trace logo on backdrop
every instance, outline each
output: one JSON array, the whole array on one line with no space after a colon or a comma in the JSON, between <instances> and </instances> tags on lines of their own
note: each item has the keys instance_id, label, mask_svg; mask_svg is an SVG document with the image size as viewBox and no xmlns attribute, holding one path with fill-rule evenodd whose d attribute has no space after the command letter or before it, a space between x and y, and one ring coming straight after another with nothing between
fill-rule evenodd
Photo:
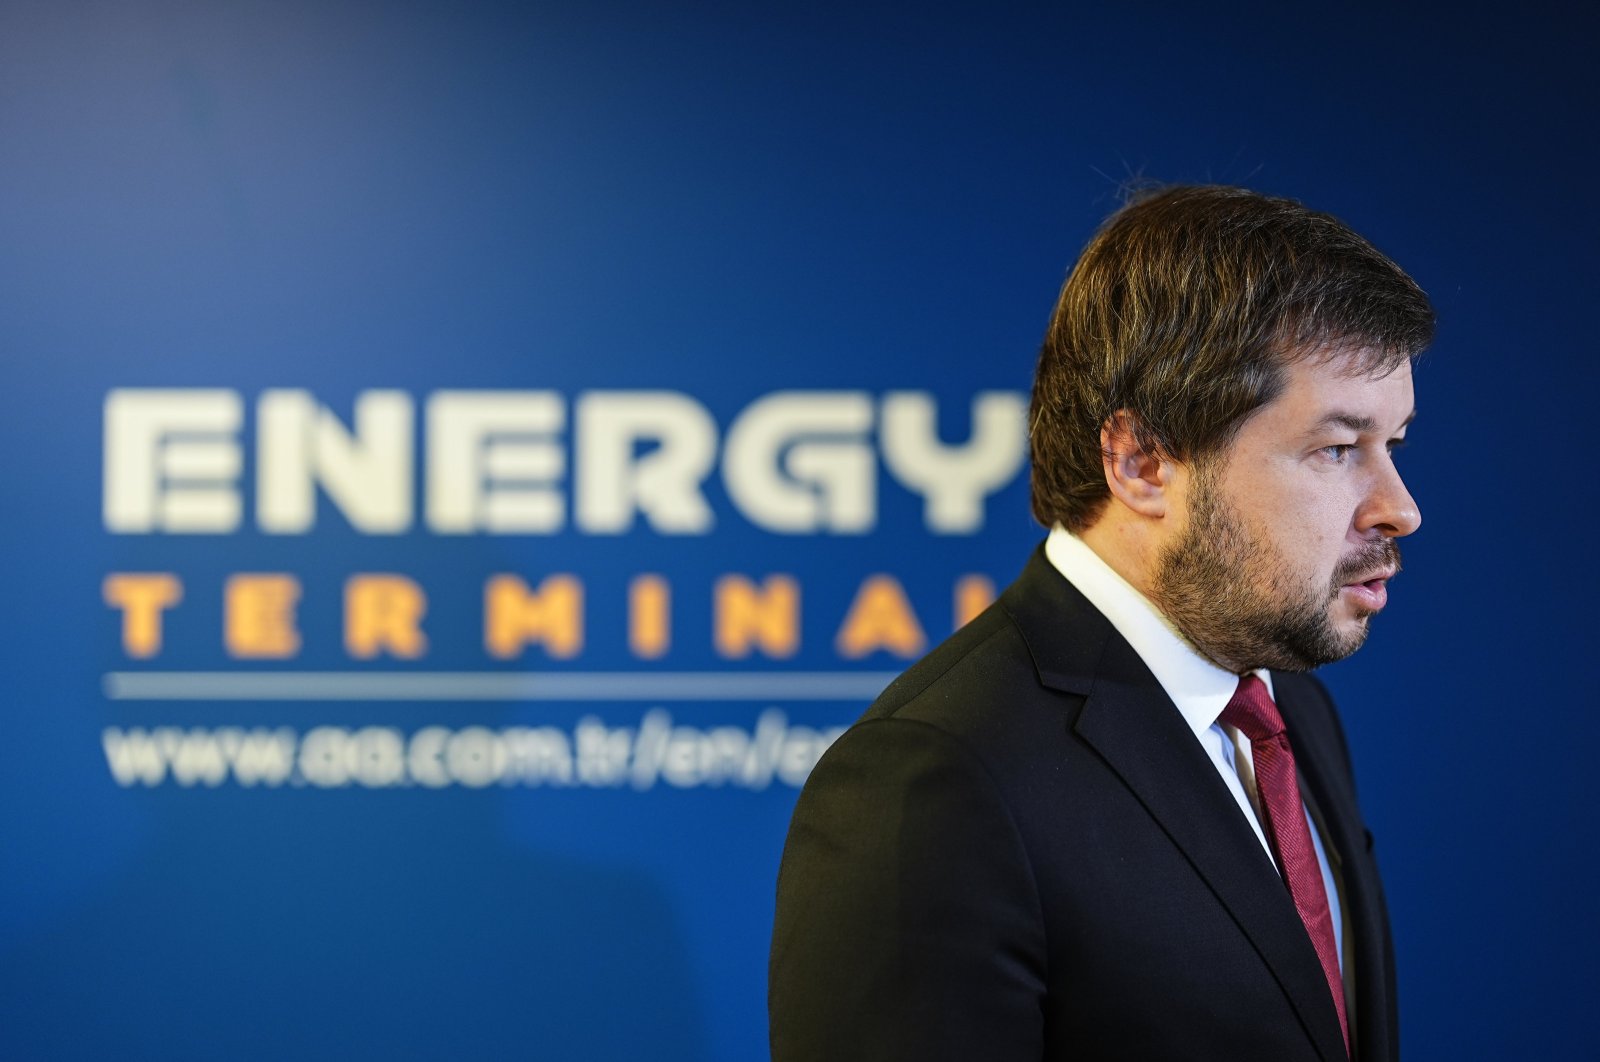
<instances>
[{"instance_id":1,"label":"logo on backdrop","mask_svg":"<svg viewBox=\"0 0 1600 1062\"><path fill-rule=\"evenodd\" d=\"M707 540L701 555L717 556L719 536L792 544L797 536L870 536L890 495L915 503L924 536L971 536L984 528L986 500L1018 479L1026 460L1026 397L1014 391L974 395L966 440L942 440L937 397L925 391L779 391L759 396L721 424L702 401L682 391L437 390L419 397L391 389L358 393L348 424L307 389L272 389L255 396L251 436L245 437L245 395L229 389L113 389L104 400L103 521L109 533L181 543L246 533L307 542L296 570L192 574L177 563L105 575L103 601L118 616L120 666L103 678L113 701L648 703L648 711L622 727L587 714L570 727L335 727L108 727L103 736L111 776L122 786L619 786L798 785L840 728L796 726L773 701L843 702L852 716L893 674L848 667L880 653L908 661L928 647L928 627L895 574L863 573L832 637L833 669L792 669L800 645L802 578L791 573L723 571L709 587L710 645L717 661L771 661L773 669L661 670L673 653L674 572L637 570L626 577L623 651L633 666L605 671L581 670L592 645L585 571L490 572L481 585L479 670L429 671L429 586L415 570L342 572L342 669L294 670L305 651L300 612L305 570L328 567L314 534L319 521L342 520L357 536L455 538L647 535ZM168 620L199 594L216 595L226 668L173 670ZM766 703L754 725L687 726L675 720L665 703ZM962 572L949 580L950 624L957 627L990 603L995 587L988 575Z\"/></svg>"}]
</instances>

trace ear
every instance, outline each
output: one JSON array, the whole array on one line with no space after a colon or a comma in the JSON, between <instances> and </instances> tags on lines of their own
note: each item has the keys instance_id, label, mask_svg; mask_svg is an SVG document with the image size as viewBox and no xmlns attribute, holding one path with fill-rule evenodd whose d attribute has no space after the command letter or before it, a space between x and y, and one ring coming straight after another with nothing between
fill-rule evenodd
<instances>
[{"instance_id":1,"label":"ear","mask_svg":"<svg viewBox=\"0 0 1600 1062\"><path fill-rule=\"evenodd\" d=\"M1134 430L1135 416L1127 410L1119 410L1106 421L1101 430L1101 448L1107 485L1113 497L1135 513L1145 517L1158 518L1167 515L1171 497L1170 489L1176 469L1174 462L1142 447Z\"/></svg>"}]
</instances>

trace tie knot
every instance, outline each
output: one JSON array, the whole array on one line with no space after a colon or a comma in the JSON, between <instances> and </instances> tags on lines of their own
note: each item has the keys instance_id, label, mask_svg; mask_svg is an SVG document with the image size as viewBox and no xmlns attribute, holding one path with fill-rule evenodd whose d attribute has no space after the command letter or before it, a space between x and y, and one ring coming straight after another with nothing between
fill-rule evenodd
<instances>
[{"instance_id":1,"label":"tie knot","mask_svg":"<svg viewBox=\"0 0 1600 1062\"><path fill-rule=\"evenodd\" d=\"M1285 725L1268 690L1260 678L1252 673L1242 677L1233 696L1220 717L1220 721L1239 730L1253 743L1270 739L1284 732Z\"/></svg>"}]
</instances>

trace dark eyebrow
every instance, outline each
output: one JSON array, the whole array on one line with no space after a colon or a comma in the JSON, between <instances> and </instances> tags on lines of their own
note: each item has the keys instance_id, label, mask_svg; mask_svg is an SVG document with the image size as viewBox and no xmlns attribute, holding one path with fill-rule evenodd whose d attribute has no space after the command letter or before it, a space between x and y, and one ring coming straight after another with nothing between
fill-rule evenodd
<instances>
[{"instance_id":1,"label":"dark eyebrow","mask_svg":"<svg viewBox=\"0 0 1600 1062\"><path fill-rule=\"evenodd\" d=\"M1314 434L1329 427L1343 427L1359 434L1375 433L1378 429L1378 423L1372 417L1339 411L1335 411L1324 415L1306 434ZM1399 427L1403 429L1415 419L1416 411L1414 408Z\"/></svg>"}]
</instances>

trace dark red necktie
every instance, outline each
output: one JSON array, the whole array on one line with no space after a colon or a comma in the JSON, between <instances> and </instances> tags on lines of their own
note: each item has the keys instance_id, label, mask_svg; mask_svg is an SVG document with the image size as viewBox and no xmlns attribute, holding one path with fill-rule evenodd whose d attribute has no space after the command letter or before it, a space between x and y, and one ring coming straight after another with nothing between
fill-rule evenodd
<instances>
[{"instance_id":1,"label":"dark red necktie","mask_svg":"<svg viewBox=\"0 0 1600 1062\"><path fill-rule=\"evenodd\" d=\"M1261 679L1254 674L1243 676L1220 721L1237 729L1250 740L1253 765L1265 833L1277 857L1280 871L1322 966L1349 1052L1349 1034L1342 978L1328 900L1297 783L1295 763L1281 716Z\"/></svg>"}]
</instances>

